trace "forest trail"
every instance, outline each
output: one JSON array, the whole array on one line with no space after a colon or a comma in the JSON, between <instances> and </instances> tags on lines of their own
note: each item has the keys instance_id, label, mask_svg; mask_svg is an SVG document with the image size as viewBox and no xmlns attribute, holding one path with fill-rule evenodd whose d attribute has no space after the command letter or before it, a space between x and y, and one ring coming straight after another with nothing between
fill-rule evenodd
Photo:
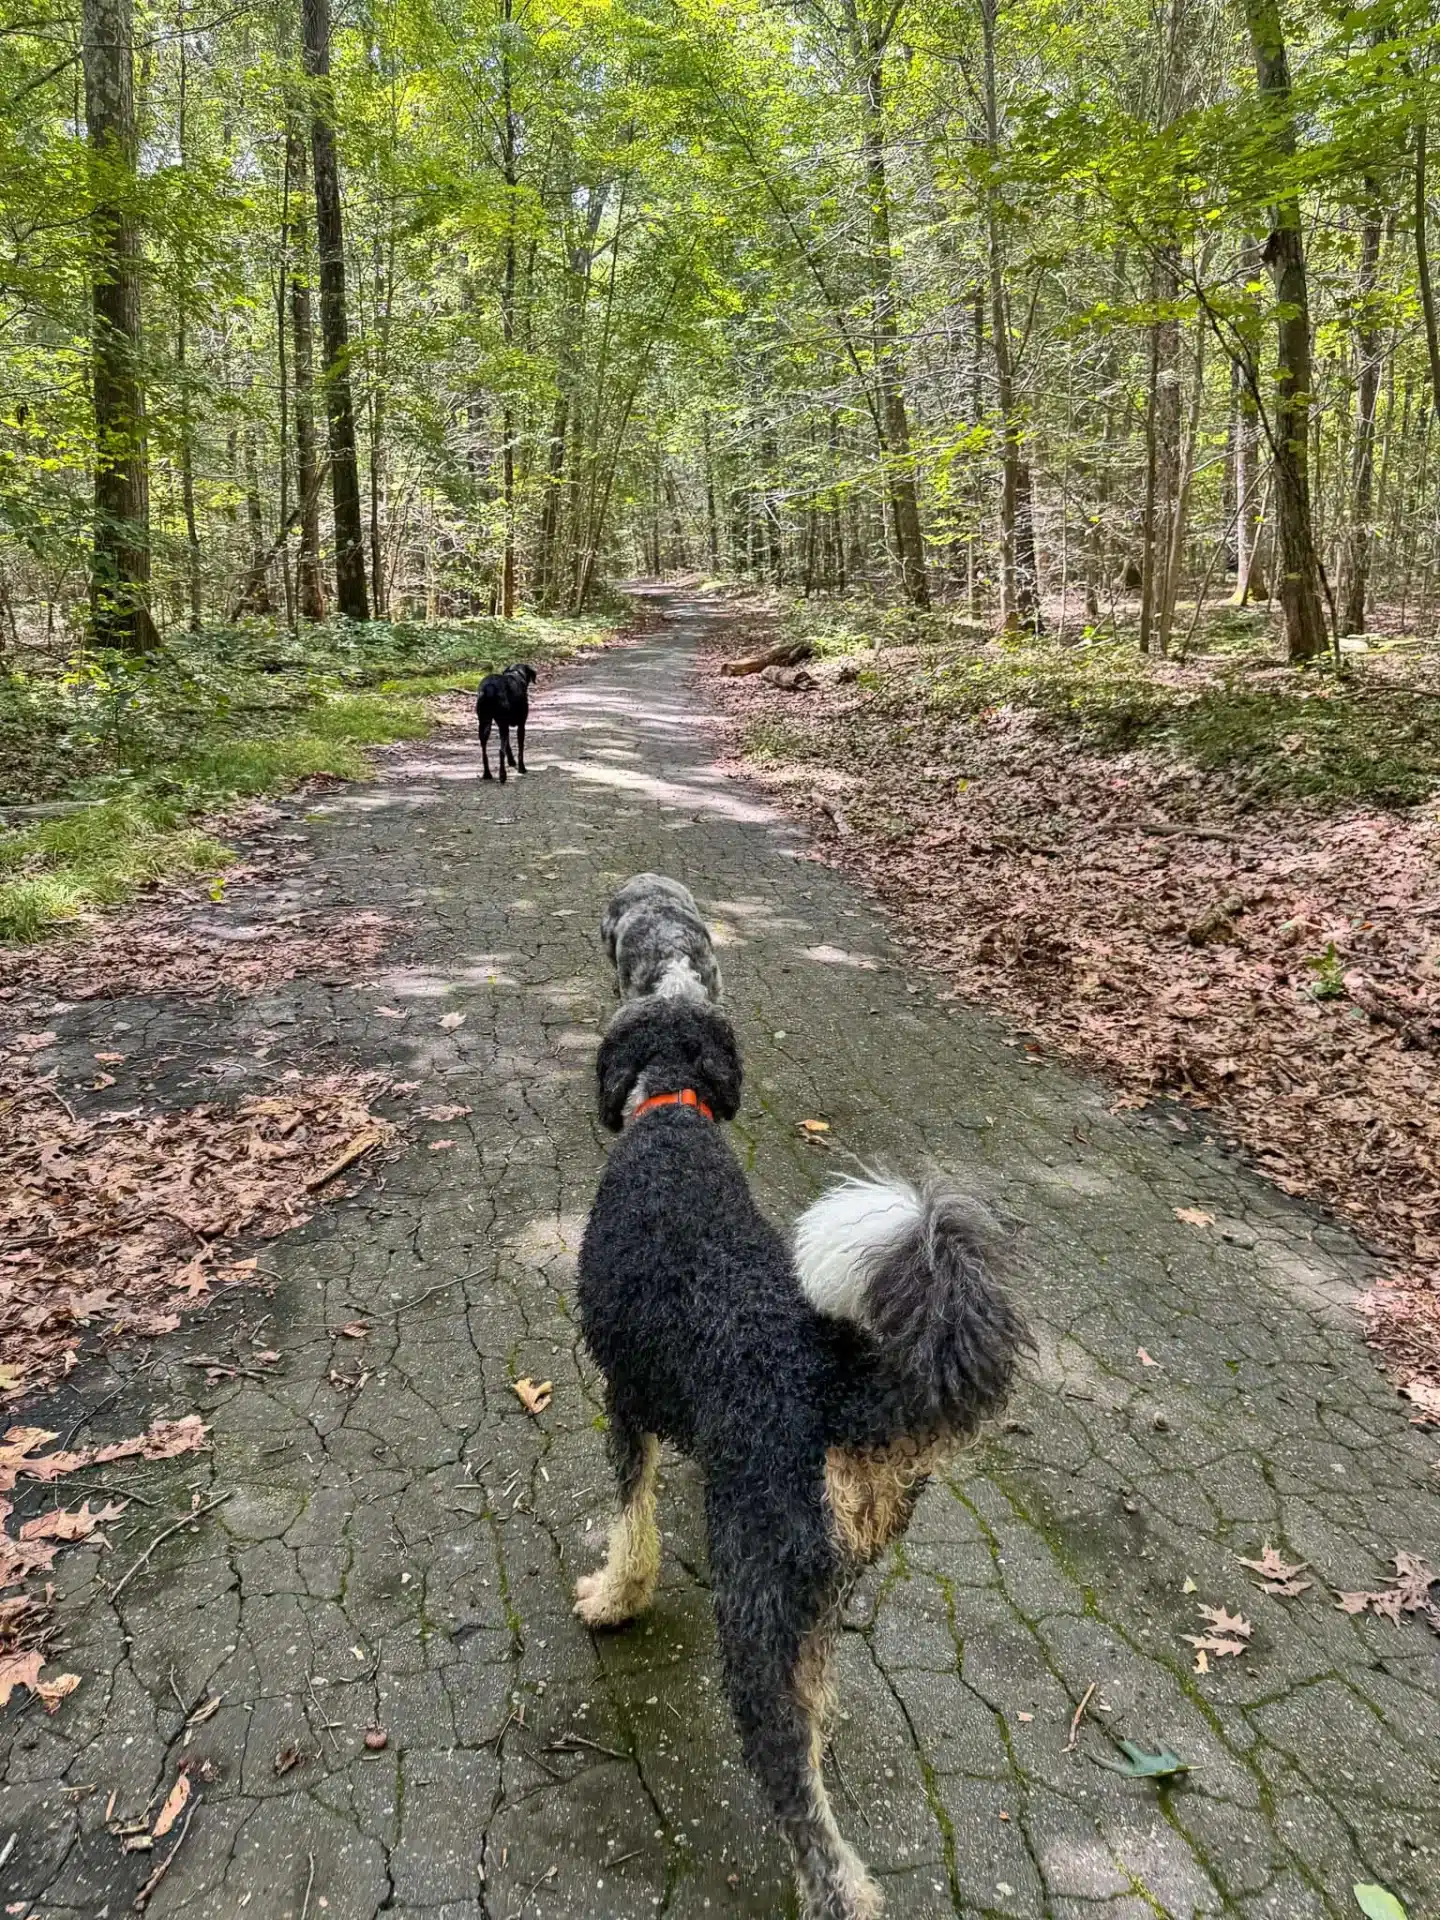
<instances>
[{"instance_id":1,"label":"forest trail","mask_svg":"<svg viewBox=\"0 0 1440 1920\"><path fill-rule=\"evenodd\" d=\"M664 629L541 681L523 781L482 786L476 742L455 732L395 754L380 782L289 809L311 846L313 898L400 915L418 960L355 989L298 981L246 1002L90 1002L56 1022L83 1058L122 1015L145 1050L251 1058L261 1031L422 1082L415 1099L472 1110L423 1129L380 1182L265 1253L281 1280L273 1299L233 1295L203 1325L156 1344L156 1364L102 1413L101 1439L198 1405L213 1424L213 1453L115 1477L155 1522L229 1496L159 1548L111 1606L119 1559L78 1547L60 1567L64 1659L83 1679L57 1715L9 1712L0 1905L59 1920L125 1912L162 1855L124 1854L105 1824L158 1806L184 1760L199 1804L149 1914L290 1920L580 1920L789 1912L788 1869L739 1759L718 1688L695 1476L668 1463L663 1590L644 1627L597 1640L570 1615L572 1580L597 1559L609 1497L594 1378L569 1311L577 1240L604 1151L590 1093L594 1049L614 996L595 928L612 884L640 867L683 877L721 932L728 997L748 1056L745 1101L733 1135L773 1216L788 1219L826 1174L864 1160L967 1171L1019 1221L1039 1350L1006 1424L924 1498L904 1549L865 1583L841 1646L832 1787L842 1825L885 1882L891 1920L957 1913L1038 1916L1353 1915L1352 1882L1383 1881L1419 1916L1440 1911L1440 1640L1421 1620L1347 1616L1335 1592L1388 1587L1395 1553L1440 1560L1436 1458L1361 1346L1349 1305L1369 1266L1354 1243L1167 1114L1113 1114L1104 1088L1018 1051L998 1022L906 977L880 918L758 791L718 770L692 658L718 611L670 594ZM278 1370L209 1384L185 1357L260 1331ZM1122 1737L1195 1768L1170 1790L1102 1770ZM1194 1672L1202 1604L1245 1617L1249 1645ZM1291 1599L1267 1595L1244 1565L1271 1543L1313 1583ZM553 1403L533 1419L511 1390L516 1376L553 1381Z\"/></svg>"}]
</instances>

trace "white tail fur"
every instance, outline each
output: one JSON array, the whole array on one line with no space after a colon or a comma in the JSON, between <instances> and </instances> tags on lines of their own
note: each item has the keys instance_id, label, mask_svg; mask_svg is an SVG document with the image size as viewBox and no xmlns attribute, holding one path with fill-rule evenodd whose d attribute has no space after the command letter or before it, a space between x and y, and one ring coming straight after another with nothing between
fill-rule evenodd
<instances>
[{"instance_id":1,"label":"white tail fur","mask_svg":"<svg viewBox=\"0 0 1440 1920\"><path fill-rule=\"evenodd\" d=\"M866 1288L876 1266L916 1229L925 1214L921 1193L903 1180L846 1178L829 1188L796 1221L793 1248L802 1289L819 1312L867 1325Z\"/></svg>"}]
</instances>

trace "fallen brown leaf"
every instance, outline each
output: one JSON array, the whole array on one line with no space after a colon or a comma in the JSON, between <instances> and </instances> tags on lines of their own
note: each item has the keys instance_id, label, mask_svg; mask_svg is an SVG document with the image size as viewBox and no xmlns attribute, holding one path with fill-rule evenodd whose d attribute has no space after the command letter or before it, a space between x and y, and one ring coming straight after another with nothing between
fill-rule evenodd
<instances>
[{"instance_id":1,"label":"fallen brown leaf","mask_svg":"<svg viewBox=\"0 0 1440 1920\"><path fill-rule=\"evenodd\" d=\"M1144 1368L1156 1367L1160 1364L1152 1357L1144 1347L1139 1347L1137 1351L1137 1357Z\"/></svg>"},{"instance_id":2,"label":"fallen brown leaf","mask_svg":"<svg viewBox=\"0 0 1440 1920\"><path fill-rule=\"evenodd\" d=\"M1174 1208L1176 1220L1202 1228L1215 1225L1215 1216L1199 1208Z\"/></svg>"},{"instance_id":3,"label":"fallen brown leaf","mask_svg":"<svg viewBox=\"0 0 1440 1920\"><path fill-rule=\"evenodd\" d=\"M449 1012L440 1017L438 1024L442 1029L454 1031L465 1023L467 1016L460 1012Z\"/></svg>"},{"instance_id":4,"label":"fallen brown leaf","mask_svg":"<svg viewBox=\"0 0 1440 1920\"><path fill-rule=\"evenodd\" d=\"M1209 1621L1217 1634L1238 1636L1248 1640L1253 1630L1252 1624L1239 1615L1228 1613L1224 1607L1210 1607L1200 1603L1198 1609L1202 1616Z\"/></svg>"},{"instance_id":5,"label":"fallen brown leaf","mask_svg":"<svg viewBox=\"0 0 1440 1920\"><path fill-rule=\"evenodd\" d=\"M151 1838L157 1840L169 1833L184 1810L191 1796L191 1783L187 1772L182 1770L178 1775L155 1821Z\"/></svg>"},{"instance_id":6,"label":"fallen brown leaf","mask_svg":"<svg viewBox=\"0 0 1440 1920\"><path fill-rule=\"evenodd\" d=\"M472 1107L465 1104L435 1104L415 1108L416 1116L438 1123L450 1122L471 1115Z\"/></svg>"},{"instance_id":7,"label":"fallen brown leaf","mask_svg":"<svg viewBox=\"0 0 1440 1920\"><path fill-rule=\"evenodd\" d=\"M339 1335L352 1339L362 1339L367 1337L371 1331L369 1324L363 1321L357 1320L342 1326L337 1330Z\"/></svg>"},{"instance_id":8,"label":"fallen brown leaf","mask_svg":"<svg viewBox=\"0 0 1440 1920\"><path fill-rule=\"evenodd\" d=\"M549 1380L537 1383L527 1377L516 1380L513 1384L513 1390L528 1412L533 1415L537 1415L545 1410L551 1402L554 1387Z\"/></svg>"},{"instance_id":9,"label":"fallen brown leaf","mask_svg":"<svg viewBox=\"0 0 1440 1920\"><path fill-rule=\"evenodd\" d=\"M823 1134L830 1131L830 1123L822 1119L805 1119L799 1122L799 1129L808 1134Z\"/></svg>"}]
</instances>

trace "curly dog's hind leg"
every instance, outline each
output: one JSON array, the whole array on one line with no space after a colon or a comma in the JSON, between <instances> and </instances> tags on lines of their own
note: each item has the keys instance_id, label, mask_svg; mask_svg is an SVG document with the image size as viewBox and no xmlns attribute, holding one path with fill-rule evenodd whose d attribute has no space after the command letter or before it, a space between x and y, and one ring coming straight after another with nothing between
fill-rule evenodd
<instances>
[{"instance_id":1,"label":"curly dog's hind leg","mask_svg":"<svg viewBox=\"0 0 1440 1920\"><path fill-rule=\"evenodd\" d=\"M606 1561L601 1568L577 1581L574 1611L589 1627L618 1627L645 1611L651 1603L660 1570L660 1540L655 1516L660 1447L657 1437L631 1426L617 1414L612 1404L610 1411L609 1444L619 1483L621 1510L610 1531Z\"/></svg>"},{"instance_id":2,"label":"curly dog's hind leg","mask_svg":"<svg viewBox=\"0 0 1440 1920\"><path fill-rule=\"evenodd\" d=\"M883 1903L880 1891L860 1858L840 1834L820 1769L831 1697L827 1668L834 1623L830 1614L803 1636L797 1658L781 1671L775 1658L774 1617L754 1616L765 1628L746 1633L743 1605L719 1609L721 1637L730 1696L746 1759L767 1791L780 1831L793 1850L804 1920L876 1920Z\"/></svg>"}]
</instances>

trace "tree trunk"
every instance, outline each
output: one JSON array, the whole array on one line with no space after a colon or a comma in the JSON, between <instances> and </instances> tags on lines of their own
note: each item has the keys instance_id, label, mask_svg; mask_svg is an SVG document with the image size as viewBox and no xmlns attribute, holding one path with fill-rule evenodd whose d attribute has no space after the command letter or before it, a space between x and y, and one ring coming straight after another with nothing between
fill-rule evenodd
<instances>
[{"instance_id":1,"label":"tree trunk","mask_svg":"<svg viewBox=\"0 0 1440 1920\"><path fill-rule=\"evenodd\" d=\"M1319 563L1314 541L1309 479L1310 415L1313 392L1308 291L1300 206L1293 194L1287 194L1274 205L1264 258L1271 271L1277 302L1277 391L1274 413L1273 453L1280 598L1285 622L1287 654L1292 663L1316 658L1326 650L1327 640L1321 601ZM1270 138L1283 173L1295 154L1296 140L1288 61L1278 0L1244 0L1260 96L1271 117Z\"/></svg>"},{"instance_id":2,"label":"tree trunk","mask_svg":"<svg viewBox=\"0 0 1440 1920\"><path fill-rule=\"evenodd\" d=\"M911 605L927 610L930 597L905 395L905 361L896 318L895 277L885 152L884 99L884 60L887 39L899 8L890 10L886 26L862 21L855 0L847 0L846 18L859 73L863 155L870 216L869 271L880 411L883 424L889 496L904 595Z\"/></svg>"},{"instance_id":3,"label":"tree trunk","mask_svg":"<svg viewBox=\"0 0 1440 1920\"><path fill-rule=\"evenodd\" d=\"M1363 634L1366 628L1368 584L1372 531L1375 423L1380 371L1380 343L1372 304L1376 288L1382 231L1377 207L1372 206L1364 224L1358 289L1360 305L1356 331L1356 352L1358 360L1357 413L1351 467L1351 508L1340 619L1342 633Z\"/></svg>"},{"instance_id":4,"label":"tree trunk","mask_svg":"<svg viewBox=\"0 0 1440 1920\"><path fill-rule=\"evenodd\" d=\"M270 550L265 540L255 427L250 423L245 426L243 438L244 485L246 502L246 518L250 549L245 579L235 607L235 614L269 615L273 610L269 587Z\"/></svg>"},{"instance_id":5,"label":"tree trunk","mask_svg":"<svg viewBox=\"0 0 1440 1920\"><path fill-rule=\"evenodd\" d=\"M1015 394L1015 379L1004 274L1004 256L997 209L992 192L986 191L986 211L992 344L996 373L997 405L1002 431L1001 554L1002 625L1011 632L1027 629L1039 634L1043 624L1038 600L1029 468L1023 456L1023 441ZM998 160L1000 144L999 102L995 55L996 0L980 0L984 61L984 104L986 144L993 164Z\"/></svg>"},{"instance_id":6,"label":"tree trunk","mask_svg":"<svg viewBox=\"0 0 1440 1920\"><path fill-rule=\"evenodd\" d=\"M87 138L94 161L95 204L92 222L95 261L92 297L92 385L96 437L91 616L97 643L141 653L159 642L148 603L151 567L147 460L141 330L141 243L131 201L138 148L134 104L131 0L82 0L82 41Z\"/></svg>"},{"instance_id":7,"label":"tree trunk","mask_svg":"<svg viewBox=\"0 0 1440 1920\"><path fill-rule=\"evenodd\" d=\"M306 169L305 145L297 125L292 125L290 138L294 201L291 226L294 255L290 276L290 316L293 351L294 423L297 503L300 509L300 540L298 562L298 606L301 619L314 622L325 619L326 605L320 551L320 502L314 408L313 335L308 218L304 192Z\"/></svg>"},{"instance_id":8,"label":"tree trunk","mask_svg":"<svg viewBox=\"0 0 1440 1920\"><path fill-rule=\"evenodd\" d=\"M311 82L310 119L319 274L323 363L322 382L329 428L337 603L342 616L359 621L369 620L365 544L360 500L354 412L348 361L349 352L342 211L329 70L330 52L329 0L302 0L305 71Z\"/></svg>"},{"instance_id":9,"label":"tree trunk","mask_svg":"<svg viewBox=\"0 0 1440 1920\"><path fill-rule=\"evenodd\" d=\"M1437 315L1428 243L1428 95L1425 90L1428 77L1428 65L1421 70L1414 175L1414 218L1418 284L1420 292L1431 384L1432 409L1440 420L1440 324Z\"/></svg>"}]
</instances>

